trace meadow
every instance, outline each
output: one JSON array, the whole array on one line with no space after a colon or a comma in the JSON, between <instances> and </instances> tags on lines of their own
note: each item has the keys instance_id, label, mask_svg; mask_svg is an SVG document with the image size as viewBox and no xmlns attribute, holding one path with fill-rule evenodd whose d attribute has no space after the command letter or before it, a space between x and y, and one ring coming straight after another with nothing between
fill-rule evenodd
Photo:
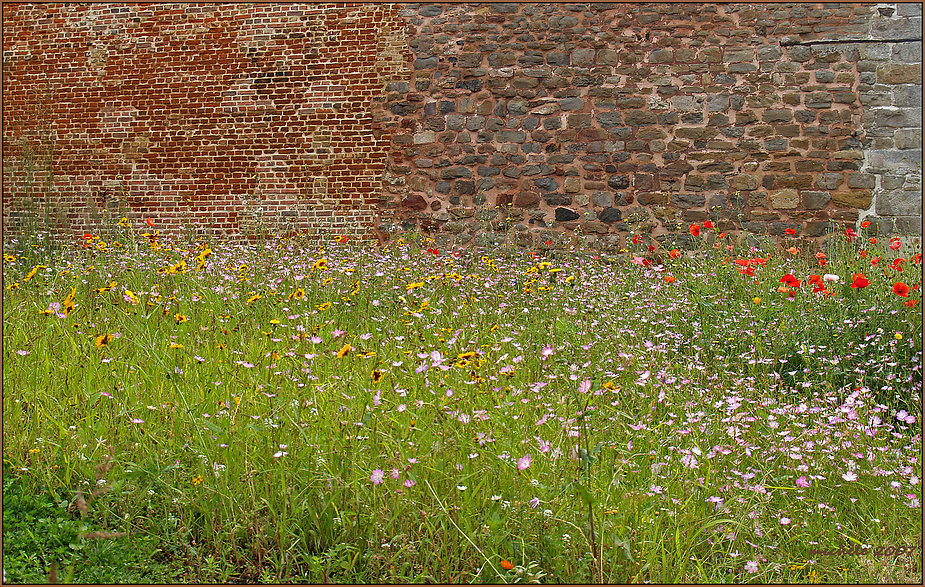
<instances>
[{"instance_id":1,"label":"meadow","mask_svg":"<svg viewBox=\"0 0 925 587\"><path fill-rule=\"evenodd\" d=\"M686 248L665 246L639 233L613 256L578 250L564 241L548 242L534 251L446 250L415 234L382 246L276 238L255 244L169 240L156 234L156 220L136 228L124 219L104 234L91 234L51 249L21 238L7 243L3 266L3 565L6 582L120 582L402 582L917 583L922 581L921 447L922 337L920 244L842 229L820 245L788 236L779 242L742 241L706 226L690 226Z\"/></svg>"}]
</instances>

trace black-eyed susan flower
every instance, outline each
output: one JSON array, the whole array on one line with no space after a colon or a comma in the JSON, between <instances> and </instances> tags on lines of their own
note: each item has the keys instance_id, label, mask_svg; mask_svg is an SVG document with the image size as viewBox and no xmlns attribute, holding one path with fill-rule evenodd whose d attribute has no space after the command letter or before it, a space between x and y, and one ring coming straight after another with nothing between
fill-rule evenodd
<instances>
[{"instance_id":1,"label":"black-eyed susan flower","mask_svg":"<svg viewBox=\"0 0 925 587\"><path fill-rule=\"evenodd\" d=\"M97 348L101 348L109 344L113 339L113 335L108 333L96 337L94 343Z\"/></svg>"},{"instance_id":2,"label":"black-eyed susan flower","mask_svg":"<svg viewBox=\"0 0 925 587\"><path fill-rule=\"evenodd\" d=\"M250 304L254 302L262 297L260 294L254 294L246 300L246 304Z\"/></svg>"},{"instance_id":3,"label":"black-eyed susan flower","mask_svg":"<svg viewBox=\"0 0 925 587\"><path fill-rule=\"evenodd\" d=\"M348 343L344 344L342 348L336 353L336 358L340 359L344 357L350 352L352 348L350 344Z\"/></svg>"},{"instance_id":4,"label":"black-eyed susan flower","mask_svg":"<svg viewBox=\"0 0 925 587\"><path fill-rule=\"evenodd\" d=\"M324 271L328 269L328 260L324 258L316 260L312 267L312 271Z\"/></svg>"},{"instance_id":5,"label":"black-eyed susan flower","mask_svg":"<svg viewBox=\"0 0 925 587\"><path fill-rule=\"evenodd\" d=\"M176 325L187 321L188 319L186 316L178 312L179 313L176 313L174 317L176 321Z\"/></svg>"},{"instance_id":6,"label":"black-eyed susan flower","mask_svg":"<svg viewBox=\"0 0 925 587\"><path fill-rule=\"evenodd\" d=\"M383 373L380 369L376 369L372 371L370 376L373 383L377 384L383 379Z\"/></svg>"},{"instance_id":7,"label":"black-eyed susan flower","mask_svg":"<svg viewBox=\"0 0 925 587\"><path fill-rule=\"evenodd\" d=\"M291 300L293 299L300 300L304 298L305 294L304 289L298 288L288 295L287 299Z\"/></svg>"},{"instance_id":8,"label":"black-eyed susan flower","mask_svg":"<svg viewBox=\"0 0 925 587\"><path fill-rule=\"evenodd\" d=\"M316 305L316 309L320 311L323 311L328 309L332 306L331 302L325 302L319 305Z\"/></svg>"}]
</instances>

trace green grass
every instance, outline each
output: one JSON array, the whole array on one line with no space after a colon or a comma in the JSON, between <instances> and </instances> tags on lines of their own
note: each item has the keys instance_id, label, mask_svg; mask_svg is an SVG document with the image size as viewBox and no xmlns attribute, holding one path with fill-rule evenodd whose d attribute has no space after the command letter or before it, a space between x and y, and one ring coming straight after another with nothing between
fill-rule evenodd
<instances>
[{"instance_id":1,"label":"green grass","mask_svg":"<svg viewBox=\"0 0 925 587\"><path fill-rule=\"evenodd\" d=\"M696 250L674 256L643 241L613 257L551 251L503 256L483 251L446 251L423 239L379 248L272 241L261 247L225 244L170 246L123 229L61 258L10 242L4 264L4 566L9 582L43 582L55 561L59 578L82 582L644 582L872 582L921 580L920 555L808 556L812 548L921 545L921 303L921 263L909 244L896 251L834 235L822 268L809 242L752 250L705 230ZM807 281L812 274L839 276L818 293ZM871 282L866 288L849 287L859 271ZM900 280L912 288L905 298L892 291ZM125 533L113 538L86 538L86 532ZM786 273L802 281L798 288L781 284ZM62 311L73 287L74 310ZM899 271L893 257L909 258Z\"/></svg>"}]
</instances>

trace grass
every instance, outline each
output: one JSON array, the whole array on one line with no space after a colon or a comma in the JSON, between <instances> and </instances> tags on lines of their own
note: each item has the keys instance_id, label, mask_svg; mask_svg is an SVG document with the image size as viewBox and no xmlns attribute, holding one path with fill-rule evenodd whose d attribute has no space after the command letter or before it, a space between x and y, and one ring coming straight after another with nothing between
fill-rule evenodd
<instances>
[{"instance_id":1,"label":"grass","mask_svg":"<svg viewBox=\"0 0 925 587\"><path fill-rule=\"evenodd\" d=\"M810 555L811 549L865 545L921 548L921 256L908 244L870 243L867 236L833 235L822 251L797 240L751 249L705 228L692 251L672 252L643 237L612 257L547 250L509 254L440 250L426 238L372 248L334 242L320 248L294 240L272 240L259 247L216 243L172 244L123 224L103 237L90 235L64 257L15 242L8 244L3 273L4 568L8 582L42 582L55 562L59 578L82 582L583 582L921 582L921 550L896 555Z\"/></svg>"}]
</instances>

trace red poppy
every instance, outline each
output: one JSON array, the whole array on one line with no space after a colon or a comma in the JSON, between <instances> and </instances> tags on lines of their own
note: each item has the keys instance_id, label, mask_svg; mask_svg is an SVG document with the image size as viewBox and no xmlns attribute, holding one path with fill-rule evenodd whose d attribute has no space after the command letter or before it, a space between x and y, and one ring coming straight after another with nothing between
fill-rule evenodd
<instances>
[{"instance_id":1,"label":"red poppy","mask_svg":"<svg viewBox=\"0 0 925 587\"><path fill-rule=\"evenodd\" d=\"M817 284L822 282L822 278L820 275L815 274L811 275L810 275L808 279L809 283L813 284Z\"/></svg>"},{"instance_id":2,"label":"red poppy","mask_svg":"<svg viewBox=\"0 0 925 587\"><path fill-rule=\"evenodd\" d=\"M871 224L871 222L866 220L861 223L861 228L868 228Z\"/></svg>"},{"instance_id":3,"label":"red poppy","mask_svg":"<svg viewBox=\"0 0 925 587\"><path fill-rule=\"evenodd\" d=\"M152 219L150 218L146 218L145 221L148 226L153 228L154 227L154 223Z\"/></svg>"},{"instance_id":4,"label":"red poppy","mask_svg":"<svg viewBox=\"0 0 925 587\"><path fill-rule=\"evenodd\" d=\"M898 250L902 245L901 241L897 238L892 238L894 239L891 239L889 244L889 248L894 251Z\"/></svg>"},{"instance_id":5,"label":"red poppy","mask_svg":"<svg viewBox=\"0 0 925 587\"><path fill-rule=\"evenodd\" d=\"M815 293L826 291L825 285L820 282L817 282L814 286L812 292Z\"/></svg>"},{"instance_id":6,"label":"red poppy","mask_svg":"<svg viewBox=\"0 0 925 587\"><path fill-rule=\"evenodd\" d=\"M714 229L714 227L713 223L709 220L708 220L703 223L703 227L707 229Z\"/></svg>"},{"instance_id":7,"label":"red poppy","mask_svg":"<svg viewBox=\"0 0 925 587\"><path fill-rule=\"evenodd\" d=\"M872 237L868 239L868 242L871 244L875 244L877 243L877 239L873 237Z\"/></svg>"},{"instance_id":8,"label":"red poppy","mask_svg":"<svg viewBox=\"0 0 925 587\"><path fill-rule=\"evenodd\" d=\"M669 284L675 281L677 279L673 276L665 276L664 279L665 283L668 284Z\"/></svg>"},{"instance_id":9,"label":"red poppy","mask_svg":"<svg viewBox=\"0 0 925 587\"><path fill-rule=\"evenodd\" d=\"M655 251L655 247L652 245L648 245L648 247L647 247L650 252L654 252Z\"/></svg>"},{"instance_id":10,"label":"red poppy","mask_svg":"<svg viewBox=\"0 0 925 587\"><path fill-rule=\"evenodd\" d=\"M346 235L339 237L337 240L337 242L341 244L345 244L348 242L349 238L347 235Z\"/></svg>"},{"instance_id":11,"label":"red poppy","mask_svg":"<svg viewBox=\"0 0 925 587\"><path fill-rule=\"evenodd\" d=\"M917 304L919 300L917 299L911 299L905 302L904 301L904 305L908 307L912 307L916 305Z\"/></svg>"},{"instance_id":12,"label":"red poppy","mask_svg":"<svg viewBox=\"0 0 925 587\"><path fill-rule=\"evenodd\" d=\"M785 284L790 287L799 288L802 281L796 279L792 274L785 274L779 281Z\"/></svg>"},{"instance_id":13,"label":"red poppy","mask_svg":"<svg viewBox=\"0 0 925 587\"><path fill-rule=\"evenodd\" d=\"M796 230L791 228L787 228L786 230L785 228L785 234L792 236L796 235Z\"/></svg>"},{"instance_id":14,"label":"red poppy","mask_svg":"<svg viewBox=\"0 0 925 587\"><path fill-rule=\"evenodd\" d=\"M906 258L895 258L891 263L890 267L896 271L900 272L904 271L903 270L902 264L906 262Z\"/></svg>"},{"instance_id":15,"label":"red poppy","mask_svg":"<svg viewBox=\"0 0 925 587\"><path fill-rule=\"evenodd\" d=\"M671 249L673 250L669 251L669 256L672 258L677 258L680 256L680 252L676 249Z\"/></svg>"},{"instance_id":16,"label":"red poppy","mask_svg":"<svg viewBox=\"0 0 925 587\"><path fill-rule=\"evenodd\" d=\"M893 292L897 295L901 297L907 297L910 289L908 285L902 282L896 282L893 287Z\"/></svg>"},{"instance_id":17,"label":"red poppy","mask_svg":"<svg viewBox=\"0 0 925 587\"><path fill-rule=\"evenodd\" d=\"M845 234L847 237L852 239L858 236L856 232L851 228L847 228L845 232Z\"/></svg>"},{"instance_id":18,"label":"red poppy","mask_svg":"<svg viewBox=\"0 0 925 587\"><path fill-rule=\"evenodd\" d=\"M632 239L632 243L634 244L638 244L640 241L640 236L638 235L634 235Z\"/></svg>"},{"instance_id":19,"label":"red poppy","mask_svg":"<svg viewBox=\"0 0 925 587\"><path fill-rule=\"evenodd\" d=\"M863 288L868 286L869 282L862 273L858 273L853 275L853 281L849 287L856 288Z\"/></svg>"},{"instance_id":20,"label":"red poppy","mask_svg":"<svg viewBox=\"0 0 925 587\"><path fill-rule=\"evenodd\" d=\"M876 266L879 262L881 259L881 257L876 257L870 260L871 265Z\"/></svg>"},{"instance_id":21,"label":"red poppy","mask_svg":"<svg viewBox=\"0 0 925 587\"><path fill-rule=\"evenodd\" d=\"M88 240L88 241L93 239L93 235L91 233L87 232L85 232L82 237L84 240Z\"/></svg>"},{"instance_id":22,"label":"red poppy","mask_svg":"<svg viewBox=\"0 0 925 587\"><path fill-rule=\"evenodd\" d=\"M544 245L548 246L552 244L553 241L549 240L545 241L544 240Z\"/></svg>"},{"instance_id":23,"label":"red poppy","mask_svg":"<svg viewBox=\"0 0 925 587\"><path fill-rule=\"evenodd\" d=\"M502 560L501 562L500 560L500 566L505 570L510 570L514 568L514 566L510 561L506 560Z\"/></svg>"},{"instance_id":24,"label":"red poppy","mask_svg":"<svg viewBox=\"0 0 925 587\"><path fill-rule=\"evenodd\" d=\"M701 230L699 225L695 224L691 224L689 228L690 234L696 237L700 236L700 232Z\"/></svg>"}]
</instances>

